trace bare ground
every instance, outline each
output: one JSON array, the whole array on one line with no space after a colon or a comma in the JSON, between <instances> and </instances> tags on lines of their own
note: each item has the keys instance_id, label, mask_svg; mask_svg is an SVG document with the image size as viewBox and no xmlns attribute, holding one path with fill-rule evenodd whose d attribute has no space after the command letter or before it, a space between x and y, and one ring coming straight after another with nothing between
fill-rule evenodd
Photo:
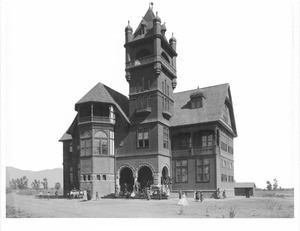
<instances>
[{"instance_id":1,"label":"bare ground","mask_svg":"<svg viewBox=\"0 0 300 231\"><path fill-rule=\"evenodd\" d=\"M284 197L273 196L263 197L253 197L249 198L241 197L236 197L218 200L212 199L206 199L202 202L194 202L192 198L188 198L189 206L184 207L183 213L180 215L180 208L176 205L179 199L175 198L171 198L168 200L137 200L115 199L101 199L98 201L90 201L84 202L80 200L60 199L40 199L33 196L23 195L19 195L15 193L8 193L6 198L7 212L7 217L40 217L47 218L51 217L62 218L70 218L74 217L79 218L229 218L231 212L235 218L294 218L294 199L292 196Z\"/></svg>"}]
</instances>

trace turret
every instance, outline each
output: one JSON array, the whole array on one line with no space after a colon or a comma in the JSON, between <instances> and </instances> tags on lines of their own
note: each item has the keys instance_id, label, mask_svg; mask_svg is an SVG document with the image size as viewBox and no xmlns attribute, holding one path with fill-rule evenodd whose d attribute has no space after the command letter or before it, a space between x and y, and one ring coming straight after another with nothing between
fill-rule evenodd
<instances>
[{"instance_id":1,"label":"turret","mask_svg":"<svg viewBox=\"0 0 300 231\"><path fill-rule=\"evenodd\" d=\"M128 24L125 29L125 34L126 40L125 38L127 44L129 42L132 41L133 34L133 30L131 26L130 25L130 21L128 21Z\"/></svg>"}]
</instances>

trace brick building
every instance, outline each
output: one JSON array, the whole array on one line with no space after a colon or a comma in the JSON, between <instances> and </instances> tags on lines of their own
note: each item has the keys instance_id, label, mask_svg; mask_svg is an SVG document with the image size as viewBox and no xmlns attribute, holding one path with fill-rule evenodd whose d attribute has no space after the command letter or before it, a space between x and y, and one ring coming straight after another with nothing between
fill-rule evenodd
<instances>
[{"instance_id":1,"label":"brick building","mask_svg":"<svg viewBox=\"0 0 300 231\"><path fill-rule=\"evenodd\" d=\"M134 182L139 182L142 189L148 183L156 185L162 184L169 176L172 180L172 186L173 190L181 189L186 190L200 189L205 192L211 193L217 189L226 189L228 193L233 193L234 177L233 139L237 136L229 84L194 89L189 91L174 93L177 84L176 63L176 40L173 36L168 40L165 35L166 27L158 16L154 14L151 5L134 33L129 23L125 29L126 69L126 79L129 85L129 98L100 83L95 86L74 105L77 114L70 127L60 140L63 144L64 192L69 191L73 188L90 190L94 197L97 191L100 195L115 193L115 188L122 189L126 183L130 191Z\"/></svg>"}]
</instances>

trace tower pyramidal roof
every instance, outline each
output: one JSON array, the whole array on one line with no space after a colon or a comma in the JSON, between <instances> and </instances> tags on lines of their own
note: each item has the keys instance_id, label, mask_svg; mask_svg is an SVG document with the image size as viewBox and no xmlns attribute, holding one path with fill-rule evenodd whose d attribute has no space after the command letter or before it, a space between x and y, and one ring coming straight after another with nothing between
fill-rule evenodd
<instances>
[{"instance_id":1,"label":"tower pyramidal roof","mask_svg":"<svg viewBox=\"0 0 300 231\"><path fill-rule=\"evenodd\" d=\"M139 32L141 30L142 24L146 25L146 28L147 32L145 36L149 35L153 30L153 21L155 18L156 17L154 13L153 12L153 5L150 5L147 11L143 17L139 25L135 31L134 34L134 39L139 39L137 38L145 37L143 36L141 36Z\"/></svg>"}]
</instances>

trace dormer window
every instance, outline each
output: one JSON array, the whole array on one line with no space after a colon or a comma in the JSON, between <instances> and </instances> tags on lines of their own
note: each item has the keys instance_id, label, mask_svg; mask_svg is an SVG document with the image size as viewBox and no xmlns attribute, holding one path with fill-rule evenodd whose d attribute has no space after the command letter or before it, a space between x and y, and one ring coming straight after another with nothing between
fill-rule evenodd
<instances>
[{"instance_id":1,"label":"dormer window","mask_svg":"<svg viewBox=\"0 0 300 231\"><path fill-rule=\"evenodd\" d=\"M202 97L200 98L196 98L191 100L191 107L192 109L197 108L202 108L203 106Z\"/></svg>"},{"instance_id":2,"label":"dormer window","mask_svg":"<svg viewBox=\"0 0 300 231\"><path fill-rule=\"evenodd\" d=\"M198 87L196 90L191 93L190 98L191 99L190 104L191 109L200 108L204 107L203 106L203 98L205 98L204 94L200 88Z\"/></svg>"}]
</instances>

